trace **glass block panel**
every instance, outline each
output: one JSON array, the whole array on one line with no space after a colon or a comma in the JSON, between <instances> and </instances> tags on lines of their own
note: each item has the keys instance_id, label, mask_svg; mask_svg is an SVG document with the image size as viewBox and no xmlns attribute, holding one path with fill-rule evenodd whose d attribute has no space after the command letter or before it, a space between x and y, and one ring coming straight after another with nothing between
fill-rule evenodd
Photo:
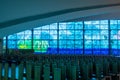
<instances>
[{"instance_id":1,"label":"glass block panel","mask_svg":"<svg viewBox=\"0 0 120 80\"><path fill-rule=\"evenodd\" d=\"M84 24L92 24L92 21L84 21Z\"/></svg>"},{"instance_id":2,"label":"glass block panel","mask_svg":"<svg viewBox=\"0 0 120 80\"><path fill-rule=\"evenodd\" d=\"M112 50L113 49L117 49L117 45L111 45Z\"/></svg>"},{"instance_id":3,"label":"glass block panel","mask_svg":"<svg viewBox=\"0 0 120 80\"><path fill-rule=\"evenodd\" d=\"M33 43L33 47L36 53L37 52L43 52L41 53L47 52L47 50L49 46L49 42L45 40L37 40L37 39L33 41L34 45Z\"/></svg>"},{"instance_id":4,"label":"glass block panel","mask_svg":"<svg viewBox=\"0 0 120 80\"><path fill-rule=\"evenodd\" d=\"M25 34L25 38L23 39L32 39L32 34Z\"/></svg>"},{"instance_id":5,"label":"glass block panel","mask_svg":"<svg viewBox=\"0 0 120 80\"><path fill-rule=\"evenodd\" d=\"M8 48L12 49L16 48L16 40L9 39L8 42Z\"/></svg>"},{"instance_id":6,"label":"glass block panel","mask_svg":"<svg viewBox=\"0 0 120 80\"><path fill-rule=\"evenodd\" d=\"M108 45L108 40L101 40L100 43L101 41L101 45Z\"/></svg>"},{"instance_id":7,"label":"glass block panel","mask_svg":"<svg viewBox=\"0 0 120 80\"><path fill-rule=\"evenodd\" d=\"M117 24L118 21L116 20L110 20L110 24Z\"/></svg>"},{"instance_id":8,"label":"glass block panel","mask_svg":"<svg viewBox=\"0 0 120 80\"><path fill-rule=\"evenodd\" d=\"M104 24L101 24L100 27L100 29L108 29L108 25Z\"/></svg>"},{"instance_id":9,"label":"glass block panel","mask_svg":"<svg viewBox=\"0 0 120 80\"><path fill-rule=\"evenodd\" d=\"M117 29L118 25L116 24L110 24L110 29Z\"/></svg>"},{"instance_id":10,"label":"glass block panel","mask_svg":"<svg viewBox=\"0 0 120 80\"><path fill-rule=\"evenodd\" d=\"M92 29L93 25L89 24L85 24L84 27L84 29Z\"/></svg>"},{"instance_id":11,"label":"glass block panel","mask_svg":"<svg viewBox=\"0 0 120 80\"><path fill-rule=\"evenodd\" d=\"M44 29L49 30L49 26L51 25L45 25L44 27L43 25L41 29Z\"/></svg>"},{"instance_id":12,"label":"glass block panel","mask_svg":"<svg viewBox=\"0 0 120 80\"><path fill-rule=\"evenodd\" d=\"M73 44L74 46L74 40L67 40L66 44L68 45L72 44L71 45Z\"/></svg>"},{"instance_id":13,"label":"glass block panel","mask_svg":"<svg viewBox=\"0 0 120 80\"><path fill-rule=\"evenodd\" d=\"M99 35L100 33L101 32L97 29L98 30L92 30L92 34L95 35Z\"/></svg>"},{"instance_id":14,"label":"glass block panel","mask_svg":"<svg viewBox=\"0 0 120 80\"><path fill-rule=\"evenodd\" d=\"M57 27L57 23L52 23L54 24L50 24L50 30L53 29L57 30L58 26Z\"/></svg>"},{"instance_id":15,"label":"glass block panel","mask_svg":"<svg viewBox=\"0 0 120 80\"><path fill-rule=\"evenodd\" d=\"M92 24L99 24L99 21L92 21Z\"/></svg>"},{"instance_id":16,"label":"glass block panel","mask_svg":"<svg viewBox=\"0 0 120 80\"><path fill-rule=\"evenodd\" d=\"M74 38L77 39L83 39L83 35L81 34L75 34Z\"/></svg>"},{"instance_id":17,"label":"glass block panel","mask_svg":"<svg viewBox=\"0 0 120 80\"><path fill-rule=\"evenodd\" d=\"M37 29L41 30L42 28L42 26L38 27L33 29Z\"/></svg>"},{"instance_id":18,"label":"glass block panel","mask_svg":"<svg viewBox=\"0 0 120 80\"><path fill-rule=\"evenodd\" d=\"M85 33L83 34L87 35L91 35L92 33L92 31L90 30L85 30Z\"/></svg>"},{"instance_id":19,"label":"glass block panel","mask_svg":"<svg viewBox=\"0 0 120 80\"><path fill-rule=\"evenodd\" d=\"M92 40L92 44L95 45L100 45L100 41L98 40Z\"/></svg>"},{"instance_id":20,"label":"glass block panel","mask_svg":"<svg viewBox=\"0 0 120 80\"><path fill-rule=\"evenodd\" d=\"M22 40L18 40L17 43L18 50L19 49L24 49L28 46L25 45L25 41L21 39Z\"/></svg>"},{"instance_id":21,"label":"glass block panel","mask_svg":"<svg viewBox=\"0 0 120 80\"><path fill-rule=\"evenodd\" d=\"M118 34L118 30L111 30L110 33L112 34L116 34L117 35Z\"/></svg>"},{"instance_id":22,"label":"glass block panel","mask_svg":"<svg viewBox=\"0 0 120 80\"><path fill-rule=\"evenodd\" d=\"M26 34L32 34L32 31L31 30L27 30L23 32Z\"/></svg>"},{"instance_id":23,"label":"glass block panel","mask_svg":"<svg viewBox=\"0 0 120 80\"><path fill-rule=\"evenodd\" d=\"M94 24L92 28L93 29L100 29L100 25L98 24Z\"/></svg>"},{"instance_id":24,"label":"glass block panel","mask_svg":"<svg viewBox=\"0 0 120 80\"><path fill-rule=\"evenodd\" d=\"M24 32L19 32L21 33L17 33L17 39L24 39L25 37L25 36Z\"/></svg>"},{"instance_id":25,"label":"glass block panel","mask_svg":"<svg viewBox=\"0 0 120 80\"><path fill-rule=\"evenodd\" d=\"M108 24L108 20L100 20L100 24Z\"/></svg>"},{"instance_id":26,"label":"glass block panel","mask_svg":"<svg viewBox=\"0 0 120 80\"><path fill-rule=\"evenodd\" d=\"M66 25L66 29L74 29L75 24L73 23L75 22L68 22Z\"/></svg>"},{"instance_id":27,"label":"glass block panel","mask_svg":"<svg viewBox=\"0 0 120 80\"><path fill-rule=\"evenodd\" d=\"M118 39L117 35L113 35L115 34L111 35L110 34L111 39Z\"/></svg>"},{"instance_id":28,"label":"glass block panel","mask_svg":"<svg viewBox=\"0 0 120 80\"><path fill-rule=\"evenodd\" d=\"M108 30L101 30L100 32L101 36L103 34L108 34Z\"/></svg>"},{"instance_id":29,"label":"glass block panel","mask_svg":"<svg viewBox=\"0 0 120 80\"><path fill-rule=\"evenodd\" d=\"M40 34L34 34L33 37L33 39L41 39Z\"/></svg>"},{"instance_id":30,"label":"glass block panel","mask_svg":"<svg viewBox=\"0 0 120 80\"><path fill-rule=\"evenodd\" d=\"M52 35L53 34L57 34L57 30L51 30L48 32Z\"/></svg>"},{"instance_id":31,"label":"glass block panel","mask_svg":"<svg viewBox=\"0 0 120 80\"><path fill-rule=\"evenodd\" d=\"M50 48L57 48L57 40L52 40L50 41L49 42Z\"/></svg>"},{"instance_id":32,"label":"glass block panel","mask_svg":"<svg viewBox=\"0 0 120 80\"><path fill-rule=\"evenodd\" d=\"M8 39L16 39L16 34L12 35L10 35L9 34ZM19 37L20 37L20 36L19 35Z\"/></svg>"},{"instance_id":33,"label":"glass block panel","mask_svg":"<svg viewBox=\"0 0 120 80\"><path fill-rule=\"evenodd\" d=\"M117 26L118 29L120 29L120 22Z\"/></svg>"},{"instance_id":34,"label":"glass block panel","mask_svg":"<svg viewBox=\"0 0 120 80\"><path fill-rule=\"evenodd\" d=\"M59 29L66 29L66 23L59 23Z\"/></svg>"},{"instance_id":35,"label":"glass block panel","mask_svg":"<svg viewBox=\"0 0 120 80\"><path fill-rule=\"evenodd\" d=\"M120 46L120 40L118 40L118 46Z\"/></svg>"},{"instance_id":36,"label":"glass block panel","mask_svg":"<svg viewBox=\"0 0 120 80\"><path fill-rule=\"evenodd\" d=\"M67 45L66 44L66 42L68 41L64 40L59 40L59 46Z\"/></svg>"},{"instance_id":37,"label":"glass block panel","mask_svg":"<svg viewBox=\"0 0 120 80\"><path fill-rule=\"evenodd\" d=\"M42 30L38 29L34 29L33 34L41 34Z\"/></svg>"},{"instance_id":38,"label":"glass block panel","mask_svg":"<svg viewBox=\"0 0 120 80\"><path fill-rule=\"evenodd\" d=\"M75 22L75 29L83 29L83 23L81 22Z\"/></svg>"}]
</instances>

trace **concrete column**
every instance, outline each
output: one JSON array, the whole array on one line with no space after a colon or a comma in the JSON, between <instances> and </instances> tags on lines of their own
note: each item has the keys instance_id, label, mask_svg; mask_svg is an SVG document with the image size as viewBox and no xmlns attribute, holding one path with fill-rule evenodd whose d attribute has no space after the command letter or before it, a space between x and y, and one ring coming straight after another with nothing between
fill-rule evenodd
<instances>
[{"instance_id":1,"label":"concrete column","mask_svg":"<svg viewBox=\"0 0 120 80\"><path fill-rule=\"evenodd\" d=\"M3 52L3 39L0 39L0 54L4 53Z\"/></svg>"}]
</instances>

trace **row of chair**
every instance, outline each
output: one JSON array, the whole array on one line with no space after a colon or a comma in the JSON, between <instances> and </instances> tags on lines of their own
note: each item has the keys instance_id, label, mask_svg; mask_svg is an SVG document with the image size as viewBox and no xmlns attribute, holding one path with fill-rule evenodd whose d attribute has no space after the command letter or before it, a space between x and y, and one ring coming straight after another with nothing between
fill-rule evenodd
<instances>
[{"instance_id":1,"label":"row of chair","mask_svg":"<svg viewBox=\"0 0 120 80\"><path fill-rule=\"evenodd\" d=\"M43 54L39 55L32 54L28 55L5 55L1 58L0 69L0 80L8 80L9 78L12 80L18 79L19 80L23 80L24 76L27 80L67 80L91 80L93 77L99 80L101 80L106 76L112 76L116 75L120 73L120 59L116 57L110 56L105 56L81 55L49 55ZM18 78L15 77L16 73L16 67L18 67ZM8 76L9 70L11 67L11 77ZM2 69L4 69L4 76L1 74L3 74ZM26 72L24 74L24 70L25 68ZM16 57L18 59L13 59ZM118 80L118 77L115 79ZM3 58L6 57L6 59Z\"/></svg>"}]
</instances>

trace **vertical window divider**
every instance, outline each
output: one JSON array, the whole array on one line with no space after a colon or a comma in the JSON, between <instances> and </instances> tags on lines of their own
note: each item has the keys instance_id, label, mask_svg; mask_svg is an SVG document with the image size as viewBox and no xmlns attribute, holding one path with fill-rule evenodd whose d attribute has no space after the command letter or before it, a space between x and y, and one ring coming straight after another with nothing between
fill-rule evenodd
<instances>
[{"instance_id":1,"label":"vertical window divider","mask_svg":"<svg viewBox=\"0 0 120 80\"><path fill-rule=\"evenodd\" d=\"M33 33L34 29L31 30L32 33L31 38L32 38L31 45L32 50L33 48L33 35L34 37Z\"/></svg>"},{"instance_id":2,"label":"vertical window divider","mask_svg":"<svg viewBox=\"0 0 120 80\"><path fill-rule=\"evenodd\" d=\"M8 53L8 36L6 36L6 50L5 51L7 55Z\"/></svg>"},{"instance_id":3,"label":"vertical window divider","mask_svg":"<svg viewBox=\"0 0 120 80\"><path fill-rule=\"evenodd\" d=\"M109 48L109 55L112 55L111 50L111 42L110 44L111 40L110 34L111 36L110 29L110 20L108 20L108 36L109 40L108 38Z\"/></svg>"},{"instance_id":4,"label":"vertical window divider","mask_svg":"<svg viewBox=\"0 0 120 80\"><path fill-rule=\"evenodd\" d=\"M77 22L74 22L74 42L73 40L74 44L74 55L75 53L75 40L76 42L75 35L76 37L75 33L75 29L76 31L75 27L75 23Z\"/></svg>"},{"instance_id":5,"label":"vertical window divider","mask_svg":"<svg viewBox=\"0 0 120 80\"><path fill-rule=\"evenodd\" d=\"M59 55L59 23L57 23L57 52Z\"/></svg>"},{"instance_id":6,"label":"vertical window divider","mask_svg":"<svg viewBox=\"0 0 120 80\"><path fill-rule=\"evenodd\" d=\"M84 46L85 40L85 36L84 38L85 33L84 35L85 31L84 27L85 29L85 25L84 21L82 21L83 25L83 54L85 54L85 50L84 52L85 48L85 44Z\"/></svg>"}]
</instances>

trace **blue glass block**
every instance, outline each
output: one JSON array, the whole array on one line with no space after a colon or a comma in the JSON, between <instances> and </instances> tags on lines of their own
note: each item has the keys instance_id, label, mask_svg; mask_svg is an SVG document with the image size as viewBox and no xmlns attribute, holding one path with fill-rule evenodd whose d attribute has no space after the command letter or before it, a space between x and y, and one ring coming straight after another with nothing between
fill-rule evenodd
<instances>
[{"instance_id":1,"label":"blue glass block","mask_svg":"<svg viewBox=\"0 0 120 80\"><path fill-rule=\"evenodd\" d=\"M100 55L101 53L100 49L93 49L93 54L96 55Z\"/></svg>"},{"instance_id":2,"label":"blue glass block","mask_svg":"<svg viewBox=\"0 0 120 80\"><path fill-rule=\"evenodd\" d=\"M83 29L83 22L75 22L75 29Z\"/></svg>"},{"instance_id":3,"label":"blue glass block","mask_svg":"<svg viewBox=\"0 0 120 80\"><path fill-rule=\"evenodd\" d=\"M118 45L117 47L117 44L113 44L112 43L111 48L116 49L117 49Z\"/></svg>"},{"instance_id":4,"label":"blue glass block","mask_svg":"<svg viewBox=\"0 0 120 80\"><path fill-rule=\"evenodd\" d=\"M27 30L23 32L26 34L32 34L32 31L31 30Z\"/></svg>"},{"instance_id":5,"label":"blue glass block","mask_svg":"<svg viewBox=\"0 0 120 80\"><path fill-rule=\"evenodd\" d=\"M84 24L92 24L92 21L84 21Z\"/></svg>"},{"instance_id":6,"label":"blue glass block","mask_svg":"<svg viewBox=\"0 0 120 80\"><path fill-rule=\"evenodd\" d=\"M52 23L54 24L50 24L50 30L53 29L57 30L58 26L57 27L57 23Z\"/></svg>"},{"instance_id":7,"label":"blue glass block","mask_svg":"<svg viewBox=\"0 0 120 80\"><path fill-rule=\"evenodd\" d=\"M51 35L53 34L57 34L57 30L51 30L49 31Z\"/></svg>"},{"instance_id":8,"label":"blue glass block","mask_svg":"<svg viewBox=\"0 0 120 80\"><path fill-rule=\"evenodd\" d=\"M108 29L108 24L101 24L100 27L100 29Z\"/></svg>"},{"instance_id":9,"label":"blue glass block","mask_svg":"<svg viewBox=\"0 0 120 80\"><path fill-rule=\"evenodd\" d=\"M116 50L118 50L118 56L120 56L120 48Z\"/></svg>"},{"instance_id":10,"label":"blue glass block","mask_svg":"<svg viewBox=\"0 0 120 80\"><path fill-rule=\"evenodd\" d=\"M83 49L75 49L74 53L77 54L83 54Z\"/></svg>"},{"instance_id":11,"label":"blue glass block","mask_svg":"<svg viewBox=\"0 0 120 80\"><path fill-rule=\"evenodd\" d=\"M100 24L108 24L108 20L100 20Z\"/></svg>"},{"instance_id":12,"label":"blue glass block","mask_svg":"<svg viewBox=\"0 0 120 80\"><path fill-rule=\"evenodd\" d=\"M68 35L67 34L66 39L74 39L74 35Z\"/></svg>"},{"instance_id":13,"label":"blue glass block","mask_svg":"<svg viewBox=\"0 0 120 80\"><path fill-rule=\"evenodd\" d=\"M34 36L33 34L33 39L40 39L40 34L35 34Z\"/></svg>"},{"instance_id":14,"label":"blue glass block","mask_svg":"<svg viewBox=\"0 0 120 80\"><path fill-rule=\"evenodd\" d=\"M117 27L117 24L110 24L110 29L117 29L118 25Z\"/></svg>"},{"instance_id":15,"label":"blue glass block","mask_svg":"<svg viewBox=\"0 0 120 80\"><path fill-rule=\"evenodd\" d=\"M94 24L92 28L93 29L100 29L100 25L98 24Z\"/></svg>"},{"instance_id":16,"label":"blue glass block","mask_svg":"<svg viewBox=\"0 0 120 80\"><path fill-rule=\"evenodd\" d=\"M74 31L76 35L77 34L83 35L83 30L76 30Z\"/></svg>"},{"instance_id":17,"label":"blue glass block","mask_svg":"<svg viewBox=\"0 0 120 80\"><path fill-rule=\"evenodd\" d=\"M91 55L92 53L92 49L85 49L84 52L85 55Z\"/></svg>"},{"instance_id":18,"label":"blue glass block","mask_svg":"<svg viewBox=\"0 0 120 80\"><path fill-rule=\"evenodd\" d=\"M16 48L16 40L8 40L8 48Z\"/></svg>"},{"instance_id":19,"label":"blue glass block","mask_svg":"<svg viewBox=\"0 0 120 80\"><path fill-rule=\"evenodd\" d=\"M93 25L94 24L100 24L100 21L91 21Z\"/></svg>"},{"instance_id":20,"label":"blue glass block","mask_svg":"<svg viewBox=\"0 0 120 80\"><path fill-rule=\"evenodd\" d=\"M92 30L93 37L95 35L99 35L100 33L100 31L98 30Z\"/></svg>"},{"instance_id":21,"label":"blue glass block","mask_svg":"<svg viewBox=\"0 0 120 80\"><path fill-rule=\"evenodd\" d=\"M101 49L101 55L108 55L109 54L109 50L107 49Z\"/></svg>"},{"instance_id":22,"label":"blue glass block","mask_svg":"<svg viewBox=\"0 0 120 80\"><path fill-rule=\"evenodd\" d=\"M117 25L118 29L120 29L120 23Z\"/></svg>"},{"instance_id":23,"label":"blue glass block","mask_svg":"<svg viewBox=\"0 0 120 80\"><path fill-rule=\"evenodd\" d=\"M118 46L120 46L120 41L118 39Z\"/></svg>"},{"instance_id":24,"label":"blue glass block","mask_svg":"<svg viewBox=\"0 0 120 80\"><path fill-rule=\"evenodd\" d=\"M41 31L42 27L43 26L35 28L33 29L35 30L39 29L38 30L40 29Z\"/></svg>"},{"instance_id":25,"label":"blue glass block","mask_svg":"<svg viewBox=\"0 0 120 80\"><path fill-rule=\"evenodd\" d=\"M112 35L111 33L110 37L111 39L116 40L118 39L118 36L114 34Z\"/></svg>"},{"instance_id":26,"label":"blue glass block","mask_svg":"<svg viewBox=\"0 0 120 80\"><path fill-rule=\"evenodd\" d=\"M110 33L116 35L118 34L118 30L111 30Z\"/></svg>"},{"instance_id":27,"label":"blue glass block","mask_svg":"<svg viewBox=\"0 0 120 80\"><path fill-rule=\"evenodd\" d=\"M119 51L116 49L111 49L111 54L115 56L117 56Z\"/></svg>"},{"instance_id":28,"label":"blue glass block","mask_svg":"<svg viewBox=\"0 0 120 80\"><path fill-rule=\"evenodd\" d=\"M76 34L74 37L74 39L83 39L83 35L80 34Z\"/></svg>"},{"instance_id":29,"label":"blue glass block","mask_svg":"<svg viewBox=\"0 0 120 80\"><path fill-rule=\"evenodd\" d=\"M118 20L110 20L110 24L118 24Z\"/></svg>"},{"instance_id":30,"label":"blue glass block","mask_svg":"<svg viewBox=\"0 0 120 80\"><path fill-rule=\"evenodd\" d=\"M59 54L67 54L66 50L64 48L60 48L62 49L59 49Z\"/></svg>"},{"instance_id":31,"label":"blue glass block","mask_svg":"<svg viewBox=\"0 0 120 80\"><path fill-rule=\"evenodd\" d=\"M93 25L89 24L85 24L84 29L92 29Z\"/></svg>"},{"instance_id":32,"label":"blue glass block","mask_svg":"<svg viewBox=\"0 0 120 80\"><path fill-rule=\"evenodd\" d=\"M44 25L46 26L42 26L41 29L44 30L44 29L49 30L49 26L51 25Z\"/></svg>"},{"instance_id":33,"label":"blue glass block","mask_svg":"<svg viewBox=\"0 0 120 80\"><path fill-rule=\"evenodd\" d=\"M108 34L108 30L101 30L100 33L101 35L106 34Z\"/></svg>"},{"instance_id":34,"label":"blue glass block","mask_svg":"<svg viewBox=\"0 0 120 80\"><path fill-rule=\"evenodd\" d=\"M59 29L66 29L66 23L59 23Z\"/></svg>"},{"instance_id":35,"label":"blue glass block","mask_svg":"<svg viewBox=\"0 0 120 80\"><path fill-rule=\"evenodd\" d=\"M48 48L47 53L50 54L58 54L57 48Z\"/></svg>"},{"instance_id":36,"label":"blue glass block","mask_svg":"<svg viewBox=\"0 0 120 80\"><path fill-rule=\"evenodd\" d=\"M9 34L8 39L16 39L16 37L17 39L16 34L12 35L10 35Z\"/></svg>"},{"instance_id":37,"label":"blue glass block","mask_svg":"<svg viewBox=\"0 0 120 80\"><path fill-rule=\"evenodd\" d=\"M66 25L66 29L74 29L74 25L75 27L74 23L67 23Z\"/></svg>"},{"instance_id":38,"label":"blue glass block","mask_svg":"<svg viewBox=\"0 0 120 80\"><path fill-rule=\"evenodd\" d=\"M34 35L39 34L40 35L42 31L41 29L34 29L33 34Z\"/></svg>"},{"instance_id":39,"label":"blue glass block","mask_svg":"<svg viewBox=\"0 0 120 80\"><path fill-rule=\"evenodd\" d=\"M89 35L90 34L91 36L92 32L91 30L85 30L85 35Z\"/></svg>"},{"instance_id":40,"label":"blue glass block","mask_svg":"<svg viewBox=\"0 0 120 80\"><path fill-rule=\"evenodd\" d=\"M32 39L32 34L25 34L25 38L23 39Z\"/></svg>"},{"instance_id":41,"label":"blue glass block","mask_svg":"<svg viewBox=\"0 0 120 80\"><path fill-rule=\"evenodd\" d=\"M40 36L40 39L44 39L44 40L52 38L53 37L49 35L51 34L44 32L42 32Z\"/></svg>"}]
</instances>

